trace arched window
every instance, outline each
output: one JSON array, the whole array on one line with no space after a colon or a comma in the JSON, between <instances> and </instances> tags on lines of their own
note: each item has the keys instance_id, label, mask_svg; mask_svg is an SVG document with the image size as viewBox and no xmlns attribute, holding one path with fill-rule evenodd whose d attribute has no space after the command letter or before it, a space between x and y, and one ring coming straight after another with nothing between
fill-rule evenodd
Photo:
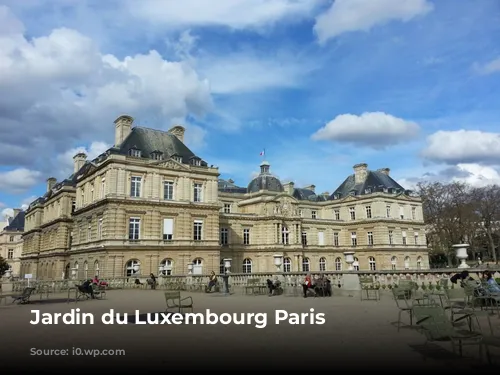
<instances>
[{"instance_id":1,"label":"arched window","mask_svg":"<svg viewBox=\"0 0 500 375\"><path fill-rule=\"evenodd\" d=\"M140 264L138 260L129 260L126 264L126 277L128 277L136 275L140 275Z\"/></svg>"},{"instance_id":2,"label":"arched window","mask_svg":"<svg viewBox=\"0 0 500 375\"><path fill-rule=\"evenodd\" d=\"M374 257L369 257L369 268L371 271L375 271L376 269L376 261Z\"/></svg>"},{"instance_id":3,"label":"arched window","mask_svg":"<svg viewBox=\"0 0 500 375\"><path fill-rule=\"evenodd\" d=\"M360 267L359 269L359 260L356 256L354 259L353 266L354 270L359 271Z\"/></svg>"},{"instance_id":4,"label":"arched window","mask_svg":"<svg viewBox=\"0 0 500 375\"><path fill-rule=\"evenodd\" d=\"M422 257L419 256L417 259L417 270L421 270L422 268Z\"/></svg>"},{"instance_id":5,"label":"arched window","mask_svg":"<svg viewBox=\"0 0 500 375\"><path fill-rule=\"evenodd\" d=\"M292 263L290 258L286 257L285 257L283 261L283 272L291 272L291 265Z\"/></svg>"},{"instance_id":6,"label":"arched window","mask_svg":"<svg viewBox=\"0 0 500 375\"><path fill-rule=\"evenodd\" d=\"M243 273L252 273L252 263L251 259L247 258L243 260Z\"/></svg>"},{"instance_id":7,"label":"arched window","mask_svg":"<svg viewBox=\"0 0 500 375\"><path fill-rule=\"evenodd\" d=\"M203 273L203 259L201 258L197 258L193 260L193 274L196 275L202 275Z\"/></svg>"},{"instance_id":8,"label":"arched window","mask_svg":"<svg viewBox=\"0 0 500 375\"><path fill-rule=\"evenodd\" d=\"M310 270L310 263L309 258L303 258L302 265L302 272L309 272Z\"/></svg>"},{"instance_id":9,"label":"arched window","mask_svg":"<svg viewBox=\"0 0 500 375\"><path fill-rule=\"evenodd\" d=\"M79 266L78 262L75 262L74 265L74 278L78 279L79 277Z\"/></svg>"},{"instance_id":10,"label":"arched window","mask_svg":"<svg viewBox=\"0 0 500 375\"><path fill-rule=\"evenodd\" d=\"M162 275L167 276L172 275L173 267L173 263L172 259L166 258L160 264L159 270L159 274Z\"/></svg>"},{"instance_id":11,"label":"arched window","mask_svg":"<svg viewBox=\"0 0 500 375\"><path fill-rule=\"evenodd\" d=\"M338 271L342 271L342 261L340 257L337 257L335 260L335 270Z\"/></svg>"},{"instance_id":12,"label":"arched window","mask_svg":"<svg viewBox=\"0 0 500 375\"><path fill-rule=\"evenodd\" d=\"M405 270L409 270L410 268L410 258L408 255L406 258L405 256L404 263L404 268Z\"/></svg>"},{"instance_id":13,"label":"arched window","mask_svg":"<svg viewBox=\"0 0 500 375\"><path fill-rule=\"evenodd\" d=\"M94 263L94 276L99 276L99 262L97 259Z\"/></svg>"},{"instance_id":14,"label":"arched window","mask_svg":"<svg viewBox=\"0 0 500 375\"><path fill-rule=\"evenodd\" d=\"M397 257L395 256L394 255L391 259L391 269L393 270L397 270Z\"/></svg>"},{"instance_id":15,"label":"arched window","mask_svg":"<svg viewBox=\"0 0 500 375\"><path fill-rule=\"evenodd\" d=\"M319 270L323 272L324 271L326 271L326 258L322 257L321 257L319 261Z\"/></svg>"},{"instance_id":16,"label":"arched window","mask_svg":"<svg viewBox=\"0 0 500 375\"><path fill-rule=\"evenodd\" d=\"M70 264L68 263L65 268L64 277L64 279L68 279L70 278L71 268ZM30 266L29 268L31 268Z\"/></svg>"},{"instance_id":17,"label":"arched window","mask_svg":"<svg viewBox=\"0 0 500 375\"><path fill-rule=\"evenodd\" d=\"M88 278L88 263L86 260L84 263L84 279L87 280Z\"/></svg>"}]
</instances>

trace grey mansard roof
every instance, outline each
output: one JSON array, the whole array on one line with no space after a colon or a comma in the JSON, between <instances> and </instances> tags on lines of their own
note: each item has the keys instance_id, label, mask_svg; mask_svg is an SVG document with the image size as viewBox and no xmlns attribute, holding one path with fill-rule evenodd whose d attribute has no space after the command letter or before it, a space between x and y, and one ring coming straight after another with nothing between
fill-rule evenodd
<instances>
[{"instance_id":1,"label":"grey mansard roof","mask_svg":"<svg viewBox=\"0 0 500 375\"><path fill-rule=\"evenodd\" d=\"M314 202L326 201L328 197L322 194L318 195L312 190L303 188L295 188L292 196L298 200L306 200Z\"/></svg>"},{"instance_id":2,"label":"grey mansard roof","mask_svg":"<svg viewBox=\"0 0 500 375\"><path fill-rule=\"evenodd\" d=\"M272 175L269 170L270 166L268 162L264 161L261 165L261 171L259 175L252 180L249 184L247 188L247 193L253 193L261 191L259 190L264 190L276 192L283 192L284 190L283 186L278 178Z\"/></svg>"},{"instance_id":3,"label":"grey mansard roof","mask_svg":"<svg viewBox=\"0 0 500 375\"><path fill-rule=\"evenodd\" d=\"M219 179L218 182L218 188L219 192L228 193L234 193L245 194L247 191L247 189L243 187L240 187L234 184L234 181L230 179L229 180Z\"/></svg>"},{"instance_id":4,"label":"grey mansard roof","mask_svg":"<svg viewBox=\"0 0 500 375\"><path fill-rule=\"evenodd\" d=\"M351 195L364 195L376 192L401 193L405 193L409 192L406 190L387 174L382 170L378 170L376 171L367 171L367 176L364 182L356 184L355 181L355 175L353 174L347 177L347 178L333 193L328 199L339 199Z\"/></svg>"},{"instance_id":5,"label":"grey mansard roof","mask_svg":"<svg viewBox=\"0 0 500 375\"><path fill-rule=\"evenodd\" d=\"M24 231L25 219L25 211L21 211L17 213L17 214L12 220L8 226L3 229L6 231L19 231L23 232Z\"/></svg>"}]
</instances>

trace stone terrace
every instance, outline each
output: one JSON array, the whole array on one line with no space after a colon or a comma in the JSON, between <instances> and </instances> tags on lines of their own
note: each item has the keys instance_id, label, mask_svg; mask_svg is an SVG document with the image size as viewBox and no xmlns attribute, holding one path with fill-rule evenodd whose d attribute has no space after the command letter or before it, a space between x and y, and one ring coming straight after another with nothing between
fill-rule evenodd
<instances>
[{"instance_id":1,"label":"stone terrace","mask_svg":"<svg viewBox=\"0 0 500 375\"><path fill-rule=\"evenodd\" d=\"M133 313L138 308L142 313L162 312L166 309L162 290L117 290L108 292L107 299L66 303L66 294L52 295L50 299L40 301L37 294L30 305L0 305L0 321L2 328L1 353L8 353L13 363L36 364L38 368L60 366L61 370L67 365L77 368L87 365L91 368L116 367L124 364L135 365L138 369L180 367L194 369L215 369L256 367L261 368L280 368L283 364L298 365L306 362L309 369L345 366L351 369L363 368L375 370L379 367L390 369L407 369L417 367L424 369L461 369L479 367L477 346L466 349L466 355L477 359L453 357L450 353L451 344L432 345L426 361L422 360L424 337L414 329L403 327L398 334L395 323L398 311L392 297L385 296L379 301L361 301L357 298L340 296L325 298L276 297L211 294L182 292L183 296L192 295L196 312L204 312L206 308L216 313L255 312L268 313L268 326L260 330L253 326L219 325L105 325L100 322L100 315L112 309L121 313ZM68 312L75 307L96 315L95 325L30 325L31 309L38 309L42 312ZM57 349L72 347L87 349L124 349L127 355L119 357L29 357L30 348ZM274 315L276 308L298 313L309 312L310 307L326 314L326 324L294 326L287 324L274 325ZM493 321L497 326L500 320L494 316Z\"/></svg>"}]
</instances>

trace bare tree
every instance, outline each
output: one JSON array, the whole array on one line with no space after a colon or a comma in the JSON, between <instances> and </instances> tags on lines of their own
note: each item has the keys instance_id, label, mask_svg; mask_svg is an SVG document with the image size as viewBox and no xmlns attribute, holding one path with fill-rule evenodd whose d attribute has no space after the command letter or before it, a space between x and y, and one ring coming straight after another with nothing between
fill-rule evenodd
<instances>
[{"instance_id":1,"label":"bare tree","mask_svg":"<svg viewBox=\"0 0 500 375\"><path fill-rule=\"evenodd\" d=\"M494 185L473 189L472 193L474 201L475 208L487 237L489 254L493 261L498 264L494 234L498 229L498 223L500 219L500 186L495 185Z\"/></svg>"}]
</instances>

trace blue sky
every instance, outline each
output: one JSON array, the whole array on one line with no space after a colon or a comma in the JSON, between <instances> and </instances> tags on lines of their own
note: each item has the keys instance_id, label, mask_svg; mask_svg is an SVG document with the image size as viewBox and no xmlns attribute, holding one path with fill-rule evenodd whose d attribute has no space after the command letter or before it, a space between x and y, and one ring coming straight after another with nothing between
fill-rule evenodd
<instances>
[{"instance_id":1,"label":"blue sky","mask_svg":"<svg viewBox=\"0 0 500 375\"><path fill-rule=\"evenodd\" d=\"M420 180L465 181L475 185L500 183L500 3L496 0L336 0L220 0L216 3L199 0L170 1L98 0L4 0L0 2L0 166L0 209L7 213L44 193L46 178L52 175L60 179L71 173L72 156L79 150L94 156L113 144L113 120L123 112L135 117L135 124L167 130L173 123L187 126L187 144L210 164L218 165L223 178L231 178L244 187L258 170L263 147L274 174L299 185L316 184L318 192L333 191L352 171L353 164L366 161L372 169L389 167L394 178L410 189Z\"/></svg>"}]
</instances>

